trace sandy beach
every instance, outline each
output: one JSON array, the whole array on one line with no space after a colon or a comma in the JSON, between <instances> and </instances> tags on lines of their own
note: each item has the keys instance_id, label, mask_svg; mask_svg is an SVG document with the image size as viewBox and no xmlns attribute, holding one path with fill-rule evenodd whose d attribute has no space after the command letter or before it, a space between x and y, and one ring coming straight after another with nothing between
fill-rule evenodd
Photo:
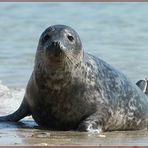
<instances>
[{"instance_id":1,"label":"sandy beach","mask_svg":"<svg viewBox=\"0 0 148 148\"><path fill-rule=\"evenodd\" d=\"M65 146L70 145L83 146L81 145L106 146L134 146L132 145L140 146L144 146L148 145L148 130L132 131L123 131L105 132L99 135L100 134L93 134L85 132L64 131L53 131L42 129L39 128L32 119L25 118L27 119L22 120L22 122L16 123L0 123L0 145L3 146L54 146L61 145Z\"/></svg>"}]
</instances>

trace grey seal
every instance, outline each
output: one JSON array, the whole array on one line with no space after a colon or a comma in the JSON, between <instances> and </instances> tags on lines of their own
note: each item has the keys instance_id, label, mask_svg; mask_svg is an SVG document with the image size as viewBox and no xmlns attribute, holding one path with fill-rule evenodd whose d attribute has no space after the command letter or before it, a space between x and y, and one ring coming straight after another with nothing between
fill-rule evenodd
<instances>
[{"instance_id":1,"label":"grey seal","mask_svg":"<svg viewBox=\"0 0 148 148\"><path fill-rule=\"evenodd\" d=\"M147 127L148 111L148 96L142 91L141 82L137 83L137 85L132 82L122 73L118 71L102 60L94 56L84 52L80 38L76 31L70 27L63 25L55 25L47 28L42 34L39 40L35 60L35 66L27 86L25 95L21 105L16 112L9 115L0 117L0 122L16 122L30 114L39 126L55 130L74 130L94 132L117 130L133 130L142 129Z\"/></svg>"}]
</instances>

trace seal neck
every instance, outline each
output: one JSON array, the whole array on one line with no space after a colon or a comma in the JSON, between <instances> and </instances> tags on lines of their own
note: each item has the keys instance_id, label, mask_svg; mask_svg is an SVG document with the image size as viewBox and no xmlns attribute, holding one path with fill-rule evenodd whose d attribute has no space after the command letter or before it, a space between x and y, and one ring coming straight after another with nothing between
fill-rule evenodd
<instances>
[{"instance_id":1,"label":"seal neck","mask_svg":"<svg viewBox=\"0 0 148 148\"><path fill-rule=\"evenodd\" d=\"M43 89L48 88L56 90L63 88L67 86L74 85L74 84L82 81L83 76L83 70L84 70L83 66L83 62L81 61L72 67L69 68L68 65L65 65L63 68L62 66L57 68L57 69L54 67L48 67L46 63L45 65L42 60L42 63L38 63L38 65L35 65L35 67L36 71L34 71L35 75L35 79L38 86L39 87Z\"/></svg>"}]
</instances>

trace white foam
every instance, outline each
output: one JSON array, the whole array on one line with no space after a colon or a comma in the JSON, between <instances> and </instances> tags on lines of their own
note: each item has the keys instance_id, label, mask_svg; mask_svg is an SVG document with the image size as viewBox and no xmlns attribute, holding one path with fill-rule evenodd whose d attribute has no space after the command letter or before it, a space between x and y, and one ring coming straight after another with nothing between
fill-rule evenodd
<instances>
[{"instance_id":1,"label":"white foam","mask_svg":"<svg viewBox=\"0 0 148 148\"><path fill-rule=\"evenodd\" d=\"M17 89L9 88L8 87L4 85L0 82L0 115L2 115L13 112L14 111L19 107L23 98L25 91L25 89L19 89L21 88Z\"/></svg>"}]
</instances>

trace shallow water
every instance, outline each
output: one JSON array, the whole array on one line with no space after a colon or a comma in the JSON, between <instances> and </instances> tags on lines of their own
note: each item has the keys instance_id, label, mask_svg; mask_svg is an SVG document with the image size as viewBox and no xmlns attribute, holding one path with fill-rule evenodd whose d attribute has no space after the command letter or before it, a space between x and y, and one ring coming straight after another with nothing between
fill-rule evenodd
<instances>
[{"instance_id":1,"label":"shallow water","mask_svg":"<svg viewBox=\"0 0 148 148\"><path fill-rule=\"evenodd\" d=\"M22 100L28 80L31 74L33 68L34 58L39 37L45 28L54 24L62 24L69 25L75 29L79 34L83 44L84 50L103 59L127 75L131 80L135 82L140 79L148 76L148 26L147 28L148 20L148 5L144 3L67 3L0 3L0 80L0 114L6 114L11 112L18 108ZM93 136L85 133L69 132L59 132L41 131L43 130L33 128L35 124L32 120L25 119L25 129L23 124L18 125L4 124L0 123L0 145L10 144L21 144L26 145L39 144L44 145L48 144L53 145L63 144L68 145L127 145L148 145L147 131L117 132L104 133L106 137ZM50 137L43 138L42 132L48 135ZM8 136L10 140L7 143L6 139ZM28 136L23 135L28 133ZM32 136L31 134L36 134Z\"/></svg>"}]
</instances>

